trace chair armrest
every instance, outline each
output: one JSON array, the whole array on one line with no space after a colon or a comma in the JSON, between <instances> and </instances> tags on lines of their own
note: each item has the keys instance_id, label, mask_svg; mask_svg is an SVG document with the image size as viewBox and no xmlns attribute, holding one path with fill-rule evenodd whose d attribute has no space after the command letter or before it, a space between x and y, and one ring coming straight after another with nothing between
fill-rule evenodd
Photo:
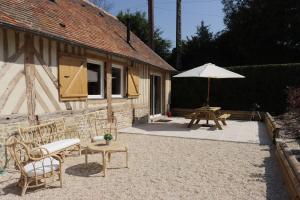
<instances>
[{"instance_id":1,"label":"chair armrest","mask_svg":"<svg viewBox=\"0 0 300 200\"><path fill-rule=\"evenodd\" d=\"M35 148L40 147L40 144L36 143L37 142L28 141L24 141L24 145L25 144L31 148L31 149Z\"/></svg>"},{"instance_id":2,"label":"chair armrest","mask_svg":"<svg viewBox=\"0 0 300 200\"><path fill-rule=\"evenodd\" d=\"M49 151L46 148L39 146L37 147L36 147L30 150L29 152L29 156L31 160L38 160L48 157L50 155L51 155Z\"/></svg>"},{"instance_id":3,"label":"chair armrest","mask_svg":"<svg viewBox=\"0 0 300 200\"><path fill-rule=\"evenodd\" d=\"M47 158L51 158L51 157L56 159L57 160L61 163L62 163L62 160L59 155L55 154L50 154L48 150L46 148L40 147L38 147L32 150L38 150L39 149L41 153L42 154L35 154L40 156L38 157L32 157L32 151L29 154L31 160L33 161L37 161ZM47 152L45 154L43 151L43 150Z\"/></svg>"}]
</instances>

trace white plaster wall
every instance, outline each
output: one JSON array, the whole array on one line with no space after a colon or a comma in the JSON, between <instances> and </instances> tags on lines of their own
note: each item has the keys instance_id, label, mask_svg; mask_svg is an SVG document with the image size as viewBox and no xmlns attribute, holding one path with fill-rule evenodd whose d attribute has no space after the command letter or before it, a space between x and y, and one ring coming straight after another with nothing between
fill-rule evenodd
<instances>
[{"instance_id":1,"label":"white plaster wall","mask_svg":"<svg viewBox=\"0 0 300 200\"><path fill-rule=\"evenodd\" d=\"M24 64L21 62L25 59L23 54L17 61L16 63L11 63L9 69L5 75L0 81L0 96L2 95L8 86L10 82L14 79L16 74L20 72L24 73L23 74L21 78L18 82L11 94L10 94L4 107L1 112L1 114L6 115L8 115L12 113L18 102L18 101L24 94L26 90L25 85L26 85L25 81L24 70Z\"/></svg>"}]
</instances>

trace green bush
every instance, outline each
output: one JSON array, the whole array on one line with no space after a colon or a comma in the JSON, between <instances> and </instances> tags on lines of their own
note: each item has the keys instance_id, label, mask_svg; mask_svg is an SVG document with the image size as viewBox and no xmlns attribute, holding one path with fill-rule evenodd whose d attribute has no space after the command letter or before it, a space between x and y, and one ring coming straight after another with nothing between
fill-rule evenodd
<instances>
[{"instance_id":1,"label":"green bush","mask_svg":"<svg viewBox=\"0 0 300 200\"><path fill-rule=\"evenodd\" d=\"M107 141L109 141L113 139L113 138L112 134L108 133L107 133L104 135L104 139Z\"/></svg>"},{"instance_id":2,"label":"green bush","mask_svg":"<svg viewBox=\"0 0 300 200\"><path fill-rule=\"evenodd\" d=\"M279 64L275 65L242 66L230 67L228 69L247 77L244 79L211 79L211 85L210 106L220 106L224 109L239 110L251 110L253 103L257 103L261 106L260 111L267 111L273 114L281 114L287 110L287 89L290 87L296 87L300 86L300 64ZM172 78L172 108L195 108L204 105L206 101L207 91L207 79L203 78Z\"/></svg>"}]
</instances>

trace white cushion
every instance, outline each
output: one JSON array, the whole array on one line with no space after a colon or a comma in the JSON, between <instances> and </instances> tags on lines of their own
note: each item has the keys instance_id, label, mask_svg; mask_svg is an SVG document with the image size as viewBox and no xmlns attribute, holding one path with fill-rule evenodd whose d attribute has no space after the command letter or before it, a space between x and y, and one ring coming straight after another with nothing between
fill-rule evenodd
<instances>
[{"instance_id":1,"label":"white cushion","mask_svg":"<svg viewBox=\"0 0 300 200\"><path fill-rule=\"evenodd\" d=\"M105 140L103 135L101 136L95 136L92 138L92 142L104 141Z\"/></svg>"},{"instance_id":2,"label":"white cushion","mask_svg":"<svg viewBox=\"0 0 300 200\"><path fill-rule=\"evenodd\" d=\"M52 171L52 168L53 166L53 171L57 170L59 167L59 161L51 157L47 157L49 158L42 159L42 160L29 163L28 164L24 166L25 171L29 177L30 177L46 174L44 173L48 173ZM52 167L51 166L51 160L52 162Z\"/></svg>"},{"instance_id":3,"label":"white cushion","mask_svg":"<svg viewBox=\"0 0 300 200\"><path fill-rule=\"evenodd\" d=\"M64 149L72 146L78 144L80 144L80 139L76 138L77 139L66 139L58 141L57 141L47 144L41 146L46 149L51 153L63 150Z\"/></svg>"}]
</instances>

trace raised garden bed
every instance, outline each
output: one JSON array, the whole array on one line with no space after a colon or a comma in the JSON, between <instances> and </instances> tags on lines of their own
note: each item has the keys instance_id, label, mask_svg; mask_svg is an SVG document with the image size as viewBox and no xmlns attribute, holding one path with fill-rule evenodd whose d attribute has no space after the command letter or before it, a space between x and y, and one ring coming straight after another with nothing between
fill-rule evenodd
<instances>
[{"instance_id":1,"label":"raised garden bed","mask_svg":"<svg viewBox=\"0 0 300 200\"><path fill-rule=\"evenodd\" d=\"M297 151L297 154L299 154L299 145L297 141L293 140L294 141L277 142L276 147L276 155L280 165L286 185L290 195L291 199L300 199L300 164L299 159L300 157L296 156L294 151Z\"/></svg>"},{"instance_id":2,"label":"raised garden bed","mask_svg":"<svg viewBox=\"0 0 300 200\"><path fill-rule=\"evenodd\" d=\"M281 127L275 120L267 111L264 115L264 121L267 128L267 131L274 144L276 143L276 138L278 137Z\"/></svg>"}]
</instances>

